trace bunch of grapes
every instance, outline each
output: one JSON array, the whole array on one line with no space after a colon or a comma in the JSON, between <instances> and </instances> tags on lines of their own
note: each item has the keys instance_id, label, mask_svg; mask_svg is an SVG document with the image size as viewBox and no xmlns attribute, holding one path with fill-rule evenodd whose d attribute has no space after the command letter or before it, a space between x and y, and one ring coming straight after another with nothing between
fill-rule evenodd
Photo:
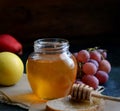
<instances>
[{"instance_id":1,"label":"bunch of grapes","mask_svg":"<svg viewBox=\"0 0 120 111\"><path fill-rule=\"evenodd\" d=\"M75 57L78 63L78 68L76 82L82 82L94 88L95 89L97 89L99 85L102 85L107 82L109 78L109 74L111 70L111 65L109 61L107 59L107 51L105 49L101 49L97 47L93 48L90 48L81 50L78 52L72 54L75 56Z\"/></svg>"}]
</instances>

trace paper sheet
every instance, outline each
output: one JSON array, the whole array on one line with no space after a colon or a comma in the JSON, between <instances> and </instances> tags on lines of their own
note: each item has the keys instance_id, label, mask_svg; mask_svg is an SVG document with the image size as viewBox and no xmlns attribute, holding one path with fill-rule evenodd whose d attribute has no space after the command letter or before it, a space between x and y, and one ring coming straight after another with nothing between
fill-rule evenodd
<instances>
[{"instance_id":1,"label":"paper sheet","mask_svg":"<svg viewBox=\"0 0 120 111\"><path fill-rule=\"evenodd\" d=\"M32 105L30 104L41 103L46 102L44 101L43 101L38 98L33 94L28 82L26 75L27 74L23 74L23 76L19 82L15 85L7 87L1 86L0 87L0 102L9 104L13 105L17 105L23 108L30 109L28 108Z\"/></svg>"}]
</instances>

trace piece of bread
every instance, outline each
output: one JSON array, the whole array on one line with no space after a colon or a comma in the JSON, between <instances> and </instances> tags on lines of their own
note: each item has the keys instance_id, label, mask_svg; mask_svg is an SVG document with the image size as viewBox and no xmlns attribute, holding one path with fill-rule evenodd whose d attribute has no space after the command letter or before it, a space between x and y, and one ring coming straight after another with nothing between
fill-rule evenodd
<instances>
[{"instance_id":1,"label":"piece of bread","mask_svg":"<svg viewBox=\"0 0 120 111\"><path fill-rule=\"evenodd\" d=\"M82 101L73 101L70 96L68 96L66 97L57 99L48 101L46 104L46 110L49 111L103 111L104 109L104 101L103 99L93 98L92 97L92 102L86 100Z\"/></svg>"}]
</instances>

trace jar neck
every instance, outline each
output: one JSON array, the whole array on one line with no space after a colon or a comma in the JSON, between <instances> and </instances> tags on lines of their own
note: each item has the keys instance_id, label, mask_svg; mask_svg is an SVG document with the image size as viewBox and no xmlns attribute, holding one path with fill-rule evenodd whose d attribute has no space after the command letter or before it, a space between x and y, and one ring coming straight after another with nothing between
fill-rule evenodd
<instances>
[{"instance_id":1,"label":"jar neck","mask_svg":"<svg viewBox=\"0 0 120 111\"><path fill-rule=\"evenodd\" d=\"M34 52L36 52L48 54L58 53L62 53L69 50L69 44L68 40L59 38L45 38L43 39L39 39L34 42Z\"/></svg>"}]
</instances>

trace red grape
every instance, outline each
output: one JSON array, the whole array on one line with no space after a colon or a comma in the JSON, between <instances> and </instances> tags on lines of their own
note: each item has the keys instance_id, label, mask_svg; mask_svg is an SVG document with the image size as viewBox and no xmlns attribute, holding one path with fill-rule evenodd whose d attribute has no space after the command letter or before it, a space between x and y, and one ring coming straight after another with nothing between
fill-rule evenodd
<instances>
[{"instance_id":1,"label":"red grape","mask_svg":"<svg viewBox=\"0 0 120 111\"><path fill-rule=\"evenodd\" d=\"M107 57L107 51L102 49L99 49L96 51L100 52L100 53L105 60Z\"/></svg>"},{"instance_id":2,"label":"red grape","mask_svg":"<svg viewBox=\"0 0 120 111\"><path fill-rule=\"evenodd\" d=\"M106 83L109 77L109 76L106 72L102 71L98 70L100 71L96 71L98 72L94 75L98 78L99 82L99 84L103 84Z\"/></svg>"},{"instance_id":3,"label":"red grape","mask_svg":"<svg viewBox=\"0 0 120 111\"><path fill-rule=\"evenodd\" d=\"M91 62L87 62L84 64L83 65L82 69L85 74L94 75L97 71L98 67L97 69L96 65Z\"/></svg>"},{"instance_id":4,"label":"red grape","mask_svg":"<svg viewBox=\"0 0 120 111\"><path fill-rule=\"evenodd\" d=\"M95 76L91 75L84 75L82 79L82 82L86 84L86 85L90 85L88 86L95 88L93 89L97 89L99 84L99 81Z\"/></svg>"},{"instance_id":5,"label":"red grape","mask_svg":"<svg viewBox=\"0 0 120 111\"><path fill-rule=\"evenodd\" d=\"M110 62L106 59L107 57L107 53L105 49L98 49L98 47L94 47L96 48L90 48L81 50L78 52L73 53L73 54L75 57L78 63L78 67L77 72L76 81L74 82L79 83L81 83L81 81L90 86L94 88L95 89L99 86L97 85L104 84L109 78L109 73L111 70L111 66Z\"/></svg>"},{"instance_id":6,"label":"red grape","mask_svg":"<svg viewBox=\"0 0 120 111\"><path fill-rule=\"evenodd\" d=\"M96 65L97 69L99 67L99 63L95 60L93 59L91 59L87 62L91 62Z\"/></svg>"},{"instance_id":7,"label":"red grape","mask_svg":"<svg viewBox=\"0 0 120 111\"><path fill-rule=\"evenodd\" d=\"M74 82L77 84L83 84L83 82L79 79L78 79Z\"/></svg>"},{"instance_id":8,"label":"red grape","mask_svg":"<svg viewBox=\"0 0 120 111\"><path fill-rule=\"evenodd\" d=\"M111 70L111 65L108 60L104 59L100 61L99 66L99 70L106 71L104 72L109 73Z\"/></svg>"},{"instance_id":9,"label":"red grape","mask_svg":"<svg viewBox=\"0 0 120 111\"><path fill-rule=\"evenodd\" d=\"M101 54L96 50L92 51L90 53L90 58L95 60L99 62L101 61Z\"/></svg>"},{"instance_id":10,"label":"red grape","mask_svg":"<svg viewBox=\"0 0 120 111\"><path fill-rule=\"evenodd\" d=\"M87 62L90 58L90 55L88 51L86 50L82 50L78 52L78 56L77 57L78 61L83 63Z\"/></svg>"},{"instance_id":11,"label":"red grape","mask_svg":"<svg viewBox=\"0 0 120 111\"><path fill-rule=\"evenodd\" d=\"M74 52L73 55L76 59L78 61L77 59L78 53L79 52Z\"/></svg>"}]
</instances>

